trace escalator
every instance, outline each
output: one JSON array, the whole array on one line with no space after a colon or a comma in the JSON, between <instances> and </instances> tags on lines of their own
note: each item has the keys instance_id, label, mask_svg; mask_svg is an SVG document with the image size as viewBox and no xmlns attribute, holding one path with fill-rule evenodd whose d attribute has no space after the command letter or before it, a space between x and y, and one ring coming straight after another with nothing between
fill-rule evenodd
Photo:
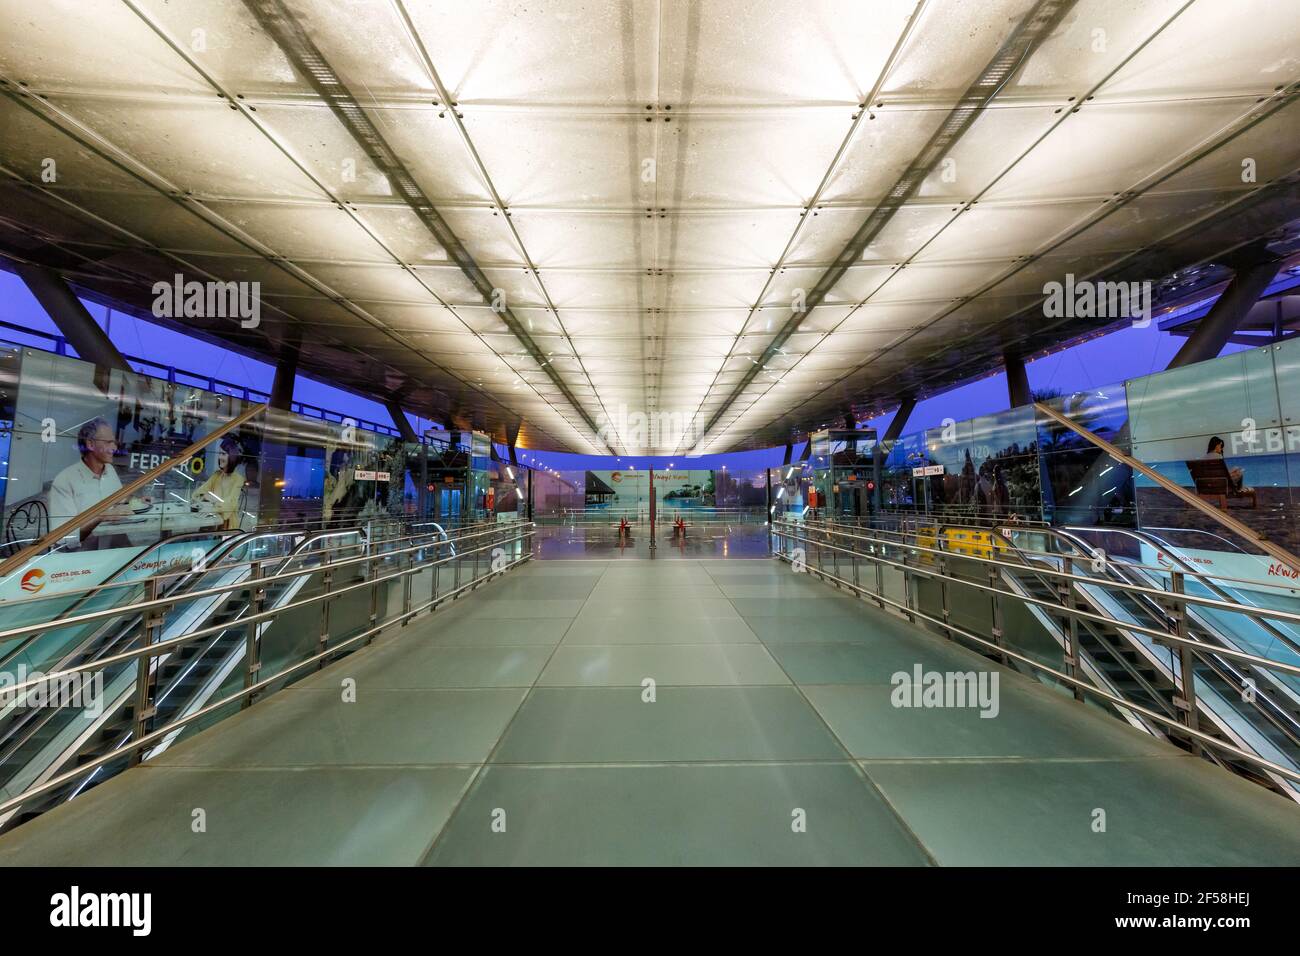
<instances>
[{"instance_id":1,"label":"escalator","mask_svg":"<svg viewBox=\"0 0 1300 956\"><path fill-rule=\"evenodd\" d=\"M999 568L1003 585L1014 593L1055 604L1068 597L1081 609L1106 619L1105 623L1081 618L1076 623L1079 671L1098 688L1177 720L1186 699L1178 651L1137 628L1170 632L1177 620L1173 608L1154 594L1075 581L1067 595L1043 571L1061 572L1068 557L1076 574L1156 592L1168 591L1169 584L1137 560L1124 557L1124 549L1106 548L1106 562L1092 563L1102 544L1119 534L1164 553L1171 570L1186 571L1186 592L1241 606L1241 612L1186 604L1186 636L1207 646L1239 651L1290 664L1300 664L1300 646L1284 626L1247 614L1253 605L1217 582L1194 576L1197 568L1168 543L1130 529L1037 528L1030 530L1008 529L1005 553L1025 569ZM1294 677L1207 650L1193 651L1192 668L1196 715L1191 725L1201 732L1284 767L1300 771L1300 698ZM1205 756L1300 801L1300 788L1291 780L1207 746ZM1064 651L1069 646L1067 619L1038 604L1027 604L1030 614ZM1113 705L1122 718L1148 732L1202 750L1162 723Z\"/></svg>"},{"instance_id":2,"label":"escalator","mask_svg":"<svg viewBox=\"0 0 1300 956\"><path fill-rule=\"evenodd\" d=\"M196 569L168 581L158 596L168 602L156 624L156 643L202 630L208 634L151 659L151 726L160 726L197 711L242 686L249 625L241 620L253 612L247 586L210 594L213 589L248 583L256 561L264 578L274 578L263 587L262 610L284 607L313 588L347 585L365 577L358 565L346 566L333 576L325 565L385 548L382 543L372 544L363 529L311 533L275 531L236 534L213 545ZM15 795L129 742L136 732L138 659L112 662L113 656L140 647L146 630L143 611L88 622L59 637L57 656L43 650L47 673L104 659L99 712L92 714L74 706L22 708L18 699L0 717L0 766L4 770L0 799ZM262 662L274 674L279 659L294 656L307 638L313 644L319 639L318 628L305 629L293 610L256 626ZM127 765L125 756L119 762L98 767L81 780L46 794L0 822L0 826L13 826L107 779ZM102 594L113 591L111 606L125 606L147 597L145 579L125 586L112 578L77 602L78 611L105 604ZM337 600L332 633L358 629L369 619L365 602ZM218 712L180 728L149 752L159 753L184 733L191 733L226 714ZM447 537L439 529L427 533L431 543ZM49 631L33 635L26 644L51 637Z\"/></svg>"}]
</instances>

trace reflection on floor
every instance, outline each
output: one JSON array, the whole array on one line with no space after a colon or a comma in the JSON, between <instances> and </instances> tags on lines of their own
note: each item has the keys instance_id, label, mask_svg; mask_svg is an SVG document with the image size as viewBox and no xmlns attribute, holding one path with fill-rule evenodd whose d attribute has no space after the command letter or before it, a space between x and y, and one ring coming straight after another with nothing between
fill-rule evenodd
<instances>
[{"instance_id":1,"label":"reflection on floor","mask_svg":"<svg viewBox=\"0 0 1300 956\"><path fill-rule=\"evenodd\" d=\"M659 527L655 542L655 550L651 550L648 524L634 525L629 537L620 539L616 523L589 524L583 525L538 525L535 552L540 557L550 559L615 558L653 558L657 560L676 558L765 558L769 555L767 526L763 524L702 523L688 527L685 536L674 536L670 523Z\"/></svg>"},{"instance_id":2,"label":"reflection on floor","mask_svg":"<svg viewBox=\"0 0 1300 956\"><path fill-rule=\"evenodd\" d=\"M1011 672L1000 671L999 714L986 720L973 708L894 708L889 681L897 671L985 671L997 666L772 561L535 561L472 594L0 839L0 864L1278 864L1300 860L1300 808ZM356 681L356 702L344 703L340 689L348 677ZM206 832L193 832L201 808Z\"/></svg>"}]
</instances>

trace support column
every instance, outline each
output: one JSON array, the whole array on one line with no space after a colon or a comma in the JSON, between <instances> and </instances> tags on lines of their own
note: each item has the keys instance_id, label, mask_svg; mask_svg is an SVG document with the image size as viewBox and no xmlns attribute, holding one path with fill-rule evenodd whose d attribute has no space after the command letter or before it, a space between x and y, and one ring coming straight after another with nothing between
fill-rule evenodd
<instances>
[{"instance_id":1,"label":"support column","mask_svg":"<svg viewBox=\"0 0 1300 956\"><path fill-rule=\"evenodd\" d=\"M793 451L793 444L792 440L788 440L786 443L783 461L783 466L791 464L791 462Z\"/></svg>"},{"instance_id":2,"label":"support column","mask_svg":"<svg viewBox=\"0 0 1300 956\"><path fill-rule=\"evenodd\" d=\"M419 438L399 402L393 399L385 400L385 406L391 417L394 425L400 433L403 442L418 443Z\"/></svg>"},{"instance_id":3,"label":"support column","mask_svg":"<svg viewBox=\"0 0 1300 956\"><path fill-rule=\"evenodd\" d=\"M1009 351L1004 354L1004 366L1006 371L1009 400L1009 407L1014 408L1032 404L1032 395L1023 358L1017 353Z\"/></svg>"},{"instance_id":4,"label":"support column","mask_svg":"<svg viewBox=\"0 0 1300 956\"><path fill-rule=\"evenodd\" d=\"M901 401L894 416L881 439L881 443L887 443L897 440L916 406L917 402L916 397L904 396Z\"/></svg>"},{"instance_id":5,"label":"support column","mask_svg":"<svg viewBox=\"0 0 1300 956\"><path fill-rule=\"evenodd\" d=\"M506 432L508 455L511 465L518 467L517 450L517 443L520 426L520 422L515 422L506 424Z\"/></svg>"},{"instance_id":6,"label":"support column","mask_svg":"<svg viewBox=\"0 0 1300 956\"><path fill-rule=\"evenodd\" d=\"M106 333L96 322L59 273L42 266L15 262L15 271L76 352L80 358L103 368L131 371L129 364L113 344Z\"/></svg>"},{"instance_id":7,"label":"support column","mask_svg":"<svg viewBox=\"0 0 1300 956\"><path fill-rule=\"evenodd\" d=\"M1245 262L1205 316L1200 321L1167 367L1172 369L1217 357L1278 272L1280 261L1275 258L1260 258L1264 253L1259 252Z\"/></svg>"},{"instance_id":8,"label":"support column","mask_svg":"<svg viewBox=\"0 0 1300 956\"><path fill-rule=\"evenodd\" d=\"M877 442L873 456L874 476L873 507L878 513L882 506L881 474L886 452L886 445L890 445L897 440L916 406L918 400L913 396L904 396L883 436Z\"/></svg>"}]
</instances>

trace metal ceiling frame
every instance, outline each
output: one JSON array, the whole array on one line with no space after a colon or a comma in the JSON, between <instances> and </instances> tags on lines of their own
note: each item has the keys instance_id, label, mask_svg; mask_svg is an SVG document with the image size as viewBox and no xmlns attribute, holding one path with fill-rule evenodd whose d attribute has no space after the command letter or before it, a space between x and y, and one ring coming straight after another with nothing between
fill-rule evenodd
<instances>
[{"instance_id":1,"label":"metal ceiling frame","mask_svg":"<svg viewBox=\"0 0 1300 956\"><path fill-rule=\"evenodd\" d=\"M281 0L244 0L246 7L289 60L296 72L308 82L392 187L461 270L489 307L493 307L496 289L370 119L365 110ZM527 271L536 279L549 311L555 312L554 305L541 285L536 267L520 243L509 217L465 132L452 103L403 8L397 3L394 8L441 96L477 164L494 203L515 238ZM595 442L601 442L598 426L506 303L493 310L590 429ZM412 273L411 268L402 262L401 268Z\"/></svg>"},{"instance_id":2,"label":"metal ceiling frame","mask_svg":"<svg viewBox=\"0 0 1300 956\"><path fill-rule=\"evenodd\" d=\"M553 316L570 348L572 355L605 416L605 428L597 426L550 363L549 356L542 358L540 348L534 357L573 407L593 431L596 441L605 444L608 451L614 451L601 435L615 427L615 420L609 414L579 352L573 342L533 260L515 226L508 206L503 202L489 173L463 122L463 116L456 107L457 103L445 86L419 33L401 0L390 0L390 4L428 76L433 83L463 145L475 166L497 212L507 228L512 242L548 311ZM507 307L504 314L512 331L531 352L536 345ZM245 0L246 4L271 0ZM491 293L484 297L491 302Z\"/></svg>"},{"instance_id":3,"label":"metal ceiling frame","mask_svg":"<svg viewBox=\"0 0 1300 956\"><path fill-rule=\"evenodd\" d=\"M1004 86L1055 28L1075 4L1077 0L1038 0L1003 43L994 56L959 99L946 118L882 200L870 213L832 265L806 294L803 309L794 309L771 342L713 414L694 445L698 449L708 440L715 427L739 397L843 276L849 266L859 260L864 249L908 200ZM869 113L875 93L864 104L863 112ZM862 121L860 112L854 123Z\"/></svg>"},{"instance_id":4,"label":"metal ceiling frame","mask_svg":"<svg viewBox=\"0 0 1300 956\"><path fill-rule=\"evenodd\" d=\"M1269 116L1300 98L1300 83L1274 92L1266 101L1268 105L1261 110L1257 100L1232 129L1209 144L1202 143L1167 163L1164 171L1146 175L1146 185L1140 182L1112 199L1103 200L1099 208L1082 223L1076 224L1050 240L1044 248L1013 263L1005 273L943 310L925 324L873 354L840 376L834 384L803 398L804 403L811 402L867 367L880 355L932 326L965 305L987 295L991 290L1059 247L1089 230L1126 205L1155 189L1161 183L1222 148ZM1158 248L1175 237L1203 227L1206 223L1231 214L1235 206L1252 201L1268 190L1293 188L1283 184L1260 183L1244 190L1230 203L1215 208L1190 224L1180 225L1158 242L1145 248L1119 254L1111 262L1081 278L1088 280L1114 277L1116 270L1130 267L1133 263L1151 255L1151 247ZM950 348L959 348L965 343L984 338L1011 324L1031 317L1042 318L1041 299L1033 305L1019 309L976 334L952 343ZM951 375L952 369L930 376L911 386L920 390L926 382ZM985 188L990 188L1026 155L1027 150ZM1039 323L1038 332L1060 327L1068 318L1044 326ZM779 416L752 430L758 432L781 420ZM914 253L913 257L937 238L937 233ZM980 358L972 358L957 369L979 362ZM1112 71L1100 83L1106 82L1116 71ZM1124 62L1140 51L1140 46ZM1187 9L1189 2L1177 12Z\"/></svg>"},{"instance_id":5,"label":"metal ceiling frame","mask_svg":"<svg viewBox=\"0 0 1300 956\"><path fill-rule=\"evenodd\" d=\"M342 211L385 252L393 262L409 274L441 306L461 321L468 333L479 339L486 349L504 364L520 382L525 384L555 411L568 427L572 427L572 423L540 393L532 383L525 379L506 357L489 345L482 336L461 318L455 307L445 301L419 277L387 244L357 213L355 204L341 198L306 165L276 133L265 126L255 112L255 107L226 87L188 52L184 45L179 43L134 0L122 0L124 4L183 61L220 96L231 109L236 109L275 147L325 196L329 197L329 202ZM503 409L502 421L507 420L517 413L492 394L472 382L473 376L464 376L436 360L405 337L359 306L353 300L338 293L297 265L304 258L284 256L264 251L265 245L245 234L211 209L206 209L200 196L187 192L183 198L197 205L182 207L192 212L204 211L200 217L251 250L254 258L261 258L286 271L346 310L351 312L373 328L379 330L399 346L415 355L438 372L472 392L482 395L490 404ZM448 394L447 411L453 418L458 413ZM145 167L126 153L113 147L116 152L143 168ZM409 378L409 373L398 368L392 370L404 378ZM159 189L156 184L136 175L154 189ZM299 317L280 310L295 321L303 321ZM539 423L537 429L544 433L551 430ZM177 191L172 191L173 198L180 195ZM360 351L363 356L372 357ZM158 178L162 178L159 174L153 173ZM378 266L383 263L371 263ZM104 151L96 150L102 155ZM435 386L439 391L444 389Z\"/></svg>"},{"instance_id":6,"label":"metal ceiling frame","mask_svg":"<svg viewBox=\"0 0 1300 956\"><path fill-rule=\"evenodd\" d=\"M398 334L325 284L238 227L214 212L162 176L55 106L45 97L21 91L17 84L0 77L0 92L74 141L145 185L151 194L162 195L205 224L250 250L250 258L271 264L390 336L448 378L483 396L508 414L514 414L493 395L478 388L413 345L401 341ZM183 254L165 249L83 207L72 200L5 167L0 167L4 174L30 191L71 210L80 218L95 222L129 239L127 248L157 253L170 259L194 274L221 281L226 279L188 261ZM150 285L156 277L139 276L115 266L108 269L125 280ZM300 324L302 319L268 300L264 306L290 322ZM65 244L46 239L47 243L86 262L97 262ZM445 393L440 386L432 386L435 391ZM449 412L453 402L446 395ZM340 339L338 347L349 348ZM399 368L392 371L405 375Z\"/></svg>"}]
</instances>

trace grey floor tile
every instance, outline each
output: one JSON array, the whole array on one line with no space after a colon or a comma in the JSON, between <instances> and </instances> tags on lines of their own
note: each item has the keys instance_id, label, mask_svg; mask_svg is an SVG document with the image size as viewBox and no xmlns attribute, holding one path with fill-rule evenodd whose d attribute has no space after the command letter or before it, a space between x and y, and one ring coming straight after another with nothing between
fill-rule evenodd
<instances>
[{"instance_id":1,"label":"grey floor tile","mask_svg":"<svg viewBox=\"0 0 1300 956\"><path fill-rule=\"evenodd\" d=\"M269 767L364 765L418 765L475 763L484 761L527 692L518 688L459 690L368 690L358 686L356 703L344 703L338 689L290 689L281 692L211 729L179 744L157 759L164 765L240 767ZM336 666L330 673L340 680L347 674Z\"/></svg>"},{"instance_id":2,"label":"grey floor tile","mask_svg":"<svg viewBox=\"0 0 1300 956\"><path fill-rule=\"evenodd\" d=\"M1050 691L1033 687L1015 676L1000 672L997 715L985 719L977 707L894 707L891 697L895 689L887 685L839 686L800 685L809 700L856 758L1091 757L1177 754L1172 747L1071 700L1054 698ZM991 662L985 670L998 668Z\"/></svg>"},{"instance_id":3,"label":"grey floor tile","mask_svg":"<svg viewBox=\"0 0 1300 956\"><path fill-rule=\"evenodd\" d=\"M598 646L564 645L557 650L538 682L541 686L640 686L644 678L652 678L660 685L743 685L788 684L788 679L763 646L756 644L675 645L632 645Z\"/></svg>"},{"instance_id":4,"label":"grey floor tile","mask_svg":"<svg viewBox=\"0 0 1300 956\"><path fill-rule=\"evenodd\" d=\"M284 770L206 770L147 766L129 771L0 838L0 866L332 866L415 865L444 825L471 778L473 768L343 768ZM206 832L193 833L194 809L204 810Z\"/></svg>"},{"instance_id":5,"label":"grey floor tile","mask_svg":"<svg viewBox=\"0 0 1300 956\"><path fill-rule=\"evenodd\" d=\"M842 759L845 754L810 707L792 687L744 687L722 688L658 687L656 703L643 703L641 688L538 688L532 691L493 757L493 763L681 762L685 761Z\"/></svg>"},{"instance_id":6,"label":"grey floor tile","mask_svg":"<svg viewBox=\"0 0 1300 956\"><path fill-rule=\"evenodd\" d=\"M510 571L511 575L525 573L531 577L570 577L581 578L588 577L597 579L605 572L609 562L595 561L538 560L534 559L516 570Z\"/></svg>"},{"instance_id":7,"label":"grey floor tile","mask_svg":"<svg viewBox=\"0 0 1300 956\"><path fill-rule=\"evenodd\" d=\"M866 634L859 643L768 643L768 649L793 680L800 684L889 684L894 674L901 672L911 673L914 666L919 663L927 670L951 671L988 670L992 663L970 652L925 636L902 639L886 634Z\"/></svg>"},{"instance_id":8,"label":"grey floor tile","mask_svg":"<svg viewBox=\"0 0 1300 956\"><path fill-rule=\"evenodd\" d=\"M787 617L747 617L746 621L755 634L765 643L859 643L872 640L879 632L877 623L871 619L860 616L821 618L803 620Z\"/></svg>"},{"instance_id":9,"label":"grey floor tile","mask_svg":"<svg viewBox=\"0 0 1300 956\"><path fill-rule=\"evenodd\" d=\"M476 647L408 644L387 646L357 657L349 663L340 663L341 672L355 678L359 689L464 688L487 687L527 687L533 685L553 650L553 646L520 646L490 645Z\"/></svg>"},{"instance_id":10,"label":"grey floor tile","mask_svg":"<svg viewBox=\"0 0 1300 956\"><path fill-rule=\"evenodd\" d=\"M833 592L829 592L824 584L808 581L806 576L799 576L793 579L781 578L771 580L749 581L745 583L728 583L719 585L723 595L734 600L761 599L784 599L800 598L817 599L835 596Z\"/></svg>"},{"instance_id":11,"label":"grey floor tile","mask_svg":"<svg viewBox=\"0 0 1300 956\"><path fill-rule=\"evenodd\" d=\"M582 609L585 600L577 599L491 599L486 592L481 596L475 594L472 606L467 600L467 614L470 619L479 620L557 618L574 618Z\"/></svg>"},{"instance_id":12,"label":"grey floor tile","mask_svg":"<svg viewBox=\"0 0 1300 956\"><path fill-rule=\"evenodd\" d=\"M949 762L867 763L864 769L941 865L1204 866L1300 865L1300 806L1189 755L1170 758L1104 761ZM1099 821L1104 822L1104 833L1093 829Z\"/></svg>"},{"instance_id":13,"label":"grey floor tile","mask_svg":"<svg viewBox=\"0 0 1300 956\"><path fill-rule=\"evenodd\" d=\"M684 598L689 599L703 597L721 599L726 597L717 586L705 580L687 585L676 583L669 586L658 585L651 582L602 582L595 587L589 597L589 602L594 604L629 599L652 599L662 601L673 601Z\"/></svg>"},{"instance_id":14,"label":"grey floor tile","mask_svg":"<svg viewBox=\"0 0 1300 956\"><path fill-rule=\"evenodd\" d=\"M758 639L745 621L739 618L694 618L679 620L657 620L640 618L606 619L592 613L574 621L564 637L563 645L649 644L654 643L670 644L759 643Z\"/></svg>"},{"instance_id":15,"label":"grey floor tile","mask_svg":"<svg viewBox=\"0 0 1300 956\"><path fill-rule=\"evenodd\" d=\"M394 629L381 641L377 640L375 646L383 646L408 640L446 646L525 645L553 646L559 643L573 622L567 618L509 619L483 619L451 618L451 612L439 612L427 617L421 617L403 629Z\"/></svg>"},{"instance_id":16,"label":"grey floor tile","mask_svg":"<svg viewBox=\"0 0 1300 956\"><path fill-rule=\"evenodd\" d=\"M551 600L586 600L591 594L599 578L551 577L536 577L513 579L508 576L505 580L492 584L490 592L484 591L484 597L490 596L493 601L506 599L531 601L540 599Z\"/></svg>"},{"instance_id":17,"label":"grey floor tile","mask_svg":"<svg viewBox=\"0 0 1300 956\"><path fill-rule=\"evenodd\" d=\"M777 562L768 557L751 559L703 560L698 562L700 567L712 575L768 575L776 572L784 566L788 574L788 566Z\"/></svg>"},{"instance_id":18,"label":"grey floor tile","mask_svg":"<svg viewBox=\"0 0 1300 956\"><path fill-rule=\"evenodd\" d=\"M491 766L484 771L429 857L428 865L838 865L923 865L927 859L885 805L848 764L620 767L614 768L528 768ZM493 812L505 810L506 831L492 832ZM804 832L794 832L795 810L803 810Z\"/></svg>"},{"instance_id":19,"label":"grey floor tile","mask_svg":"<svg viewBox=\"0 0 1300 956\"><path fill-rule=\"evenodd\" d=\"M825 595L812 597L768 598L738 598L733 601L736 609L747 619L775 618L806 620L826 618L857 618L862 612L862 601L838 595L828 589Z\"/></svg>"},{"instance_id":20,"label":"grey floor tile","mask_svg":"<svg viewBox=\"0 0 1300 956\"><path fill-rule=\"evenodd\" d=\"M591 601L578 616L579 621L588 619L619 621L636 620L675 622L714 618L739 620L740 616L727 598L702 595L683 595L679 593L672 596L629 597L614 601Z\"/></svg>"}]
</instances>

